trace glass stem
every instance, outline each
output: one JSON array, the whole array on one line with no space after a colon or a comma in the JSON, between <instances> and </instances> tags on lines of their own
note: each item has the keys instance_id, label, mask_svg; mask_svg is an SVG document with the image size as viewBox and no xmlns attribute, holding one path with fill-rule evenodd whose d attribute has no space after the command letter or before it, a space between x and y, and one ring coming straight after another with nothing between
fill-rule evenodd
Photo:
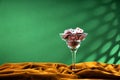
<instances>
[{"instance_id":1,"label":"glass stem","mask_svg":"<svg viewBox=\"0 0 120 80\"><path fill-rule=\"evenodd\" d=\"M76 59L76 55L77 49L71 49L72 55L72 64L73 64L72 69L73 71L76 67L75 68Z\"/></svg>"}]
</instances>

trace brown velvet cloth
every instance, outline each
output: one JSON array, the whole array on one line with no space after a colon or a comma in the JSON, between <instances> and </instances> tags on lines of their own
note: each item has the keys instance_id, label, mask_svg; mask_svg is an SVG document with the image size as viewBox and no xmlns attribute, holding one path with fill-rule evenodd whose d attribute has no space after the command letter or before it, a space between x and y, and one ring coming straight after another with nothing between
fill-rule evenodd
<instances>
[{"instance_id":1,"label":"brown velvet cloth","mask_svg":"<svg viewBox=\"0 0 120 80\"><path fill-rule=\"evenodd\" d=\"M74 72L78 77L79 78L95 78L98 79L96 78L101 79L111 79L120 80L120 65L111 64L96 62L86 62L82 63L77 63L76 66L76 70ZM71 65L70 67L72 67Z\"/></svg>"},{"instance_id":2,"label":"brown velvet cloth","mask_svg":"<svg viewBox=\"0 0 120 80\"><path fill-rule=\"evenodd\" d=\"M120 65L110 64L95 62L89 62L77 63L76 66L76 70L71 70L72 66L71 64L70 66L60 63L38 63L32 62L28 62L26 63L12 63L4 64L0 66L0 80L70 80L81 79L85 79L89 80L86 78L92 79L90 80L96 79L94 80L99 79L103 80L102 79L108 80L106 79L109 79L120 80Z\"/></svg>"}]
</instances>

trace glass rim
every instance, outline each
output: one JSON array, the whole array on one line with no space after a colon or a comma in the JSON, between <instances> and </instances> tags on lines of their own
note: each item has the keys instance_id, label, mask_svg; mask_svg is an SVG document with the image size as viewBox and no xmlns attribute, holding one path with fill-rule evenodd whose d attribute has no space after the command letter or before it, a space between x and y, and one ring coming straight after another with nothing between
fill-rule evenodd
<instances>
[{"instance_id":1,"label":"glass rim","mask_svg":"<svg viewBox=\"0 0 120 80\"><path fill-rule=\"evenodd\" d=\"M88 33L79 33L75 35L82 35L83 34L88 35ZM62 33L59 33L59 35L66 35L66 34ZM74 35L72 34L67 34L69 35Z\"/></svg>"}]
</instances>

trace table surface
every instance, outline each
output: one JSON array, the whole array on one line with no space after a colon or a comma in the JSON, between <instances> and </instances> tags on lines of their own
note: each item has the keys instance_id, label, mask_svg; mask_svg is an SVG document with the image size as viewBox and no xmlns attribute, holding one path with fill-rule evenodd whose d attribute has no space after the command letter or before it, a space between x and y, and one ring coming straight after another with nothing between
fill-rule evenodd
<instances>
[{"instance_id":1,"label":"table surface","mask_svg":"<svg viewBox=\"0 0 120 80\"><path fill-rule=\"evenodd\" d=\"M60 79L63 80L116 80L114 79Z\"/></svg>"}]
</instances>

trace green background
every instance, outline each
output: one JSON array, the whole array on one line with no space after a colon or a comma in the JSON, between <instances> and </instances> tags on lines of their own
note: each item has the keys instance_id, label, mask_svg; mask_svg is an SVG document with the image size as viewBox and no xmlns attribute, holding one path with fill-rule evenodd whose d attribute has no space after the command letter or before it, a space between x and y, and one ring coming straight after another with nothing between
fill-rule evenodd
<instances>
[{"instance_id":1,"label":"green background","mask_svg":"<svg viewBox=\"0 0 120 80\"><path fill-rule=\"evenodd\" d=\"M120 14L120 4L119 6L120 1L118 0L0 0L0 64L11 62L56 62L68 64L71 64L71 54L64 41L62 41L58 33L62 33L65 29L72 28L80 27L80 28L84 29L84 31L88 33L88 35L85 40L81 43L81 47L79 49L77 53L77 62L96 61L110 63L119 64L120 62Z\"/></svg>"}]
</instances>

